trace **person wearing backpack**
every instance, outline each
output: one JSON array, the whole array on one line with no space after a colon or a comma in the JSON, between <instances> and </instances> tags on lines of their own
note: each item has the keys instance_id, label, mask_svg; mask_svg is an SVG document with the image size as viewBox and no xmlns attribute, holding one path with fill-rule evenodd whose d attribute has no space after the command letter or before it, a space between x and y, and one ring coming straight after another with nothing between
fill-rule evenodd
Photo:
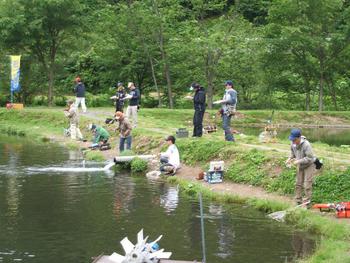
<instances>
[{"instance_id":1,"label":"person wearing backpack","mask_svg":"<svg viewBox=\"0 0 350 263\"><path fill-rule=\"evenodd\" d=\"M312 186L315 173L315 160L317 159L313 153L311 145L304 135L303 137L300 129L292 129L289 138L291 142L291 152L289 157L285 163L289 168L293 163L297 168L296 180L295 189L295 197L297 205L304 204L309 208L311 204L312 190ZM303 189L305 193L304 201L302 195Z\"/></svg>"},{"instance_id":2,"label":"person wearing backpack","mask_svg":"<svg viewBox=\"0 0 350 263\"><path fill-rule=\"evenodd\" d=\"M194 83L190 86L194 89L195 93L195 94L193 98L194 110L195 110L193 120L193 127L194 125L193 133L193 137L201 137L203 133L203 119L205 111L206 96L204 88L199 85L201 84L195 83Z\"/></svg>"},{"instance_id":3,"label":"person wearing backpack","mask_svg":"<svg viewBox=\"0 0 350 263\"><path fill-rule=\"evenodd\" d=\"M225 82L225 93L222 100L217 102L222 105L222 107L220 111L222 117L223 127L225 134L225 140L228 141L235 141L234 137L232 133L230 125L232 116L234 116L236 110L237 98L237 94L236 90L233 89L233 82L229 80Z\"/></svg>"}]
</instances>

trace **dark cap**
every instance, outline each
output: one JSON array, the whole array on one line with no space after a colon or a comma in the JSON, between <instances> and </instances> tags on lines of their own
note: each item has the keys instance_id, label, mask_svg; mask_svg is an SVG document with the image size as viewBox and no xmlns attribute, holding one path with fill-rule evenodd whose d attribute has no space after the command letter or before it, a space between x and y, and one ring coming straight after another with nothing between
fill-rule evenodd
<instances>
[{"instance_id":1,"label":"dark cap","mask_svg":"<svg viewBox=\"0 0 350 263\"><path fill-rule=\"evenodd\" d=\"M200 88L200 84L195 82L191 84L191 87L195 89L199 89Z\"/></svg>"},{"instance_id":2,"label":"dark cap","mask_svg":"<svg viewBox=\"0 0 350 263\"><path fill-rule=\"evenodd\" d=\"M169 136L164 140L168 141L172 141L173 144L175 144L175 140L176 140L174 136L171 135Z\"/></svg>"},{"instance_id":3,"label":"dark cap","mask_svg":"<svg viewBox=\"0 0 350 263\"><path fill-rule=\"evenodd\" d=\"M117 87L122 86L123 86L123 83L122 82L118 82L117 85Z\"/></svg>"},{"instance_id":4,"label":"dark cap","mask_svg":"<svg viewBox=\"0 0 350 263\"><path fill-rule=\"evenodd\" d=\"M97 126L95 124L91 124L89 128L91 129L89 130L95 130Z\"/></svg>"},{"instance_id":5,"label":"dark cap","mask_svg":"<svg viewBox=\"0 0 350 263\"><path fill-rule=\"evenodd\" d=\"M300 137L301 137L301 130L299 129L293 129L292 128L291 133L289 137L289 140L293 141L294 140Z\"/></svg>"},{"instance_id":6,"label":"dark cap","mask_svg":"<svg viewBox=\"0 0 350 263\"><path fill-rule=\"evenodd\" d=\"M231 80L227 80L226 82L225 80L225 87L226 85L233 86L233 82Z\"/></svg>"}]
</instances>

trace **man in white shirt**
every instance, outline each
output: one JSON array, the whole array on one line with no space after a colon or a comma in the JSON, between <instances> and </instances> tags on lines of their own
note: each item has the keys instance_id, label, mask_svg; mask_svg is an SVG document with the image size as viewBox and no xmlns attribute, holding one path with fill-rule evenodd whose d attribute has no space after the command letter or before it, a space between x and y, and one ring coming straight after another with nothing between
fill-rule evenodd
<instances>
[{"instance_id":1,"label":"man in white shirt","mask_svg":"<svg viewBox=\"0 0 350 263\"><path fill-rule=\"evenodd\" d=\"M168 136L166 140L166 141L169 146L166 152L162 153L161 154L160 163L161 161L160 171L165 173L173 175L177 172L176 171L180 166L180 159L179 152L175 144L175 137L173 136Z\"/></svg>"}]
</instances>

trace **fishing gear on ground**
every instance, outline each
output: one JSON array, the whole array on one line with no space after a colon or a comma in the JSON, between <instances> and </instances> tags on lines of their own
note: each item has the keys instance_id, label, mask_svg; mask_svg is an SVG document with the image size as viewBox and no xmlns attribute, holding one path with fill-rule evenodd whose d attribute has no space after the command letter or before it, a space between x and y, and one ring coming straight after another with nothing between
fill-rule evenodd
<instances>
[{"instance_id":1,"label":"fishing gear on ground","mask_svg":"<svg viewBox=\"0 0 350 263\"><path fill-rule=\"evenodd\" d=\"M350 202L340 202L338 203L319 204L317 204L313 205L312 208L317 209L318 209L322 212L326 212L335 211L336 213L336 217L339 218L350 218Z\"/></svg>"}]
</instances>

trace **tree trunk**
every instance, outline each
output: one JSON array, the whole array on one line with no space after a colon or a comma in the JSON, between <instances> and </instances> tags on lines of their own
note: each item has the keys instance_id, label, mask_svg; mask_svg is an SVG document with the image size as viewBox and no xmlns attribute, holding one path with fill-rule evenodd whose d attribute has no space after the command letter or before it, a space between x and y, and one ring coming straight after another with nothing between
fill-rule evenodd
<instances>
[{"instance_id":1,"label":"tree trunk","mask_svg":"<svg viewBox=\"0 0 350 263\"><path fill-rule=\"evenodd\" d=\"M338 110L337 101L337 94L336 89L334 85L334 81L333 81L332 77L328 77L327 79L326 77L326 82L328 87L329 87L331 94L332 101L336 111Z\"/></svg>"},{"instance_id":2,"label":"tree trunk","mask_svg":"<svg viewBox=\"0 0 350 263\"><path fill-rule=\"evenodd\" d=\"M319 96L319 100L318 107L320 112L323 111L323 101L324 85L324 79L323 72L321 72L320 77L320 85Z\"/></svg>"},{"instance_id":3,"label":"tree trunk","mask_svg":"<svg viewBox=\"0 0 350 263\"><path fill-rule=\"evenodd\" d=\"M150 55L148 55L151 67L152 76L154 83L157 93L158 99L158 107L161 107L162 105L160 91L158 86L156 77L154 67L153 61Z\"/></svg>"},{"instance_id":4,"label":"tree trunk","mask_svg":"<svg viewBox=\"0 0 350 263\"><path fill-rule=\"evenodd\" d=\"M174 107L172 89L170 71L170 67L168 62L168 58L164 47L164 36L163 23L161 13L160 13L158 8L158 4L156 0L153 0L153 4L156 15L160 18L159 39L159 47L161 52L161 56L164 64L164 72L166 79L167 83L167 87L169 102L169 108L173 109Z\"/></svg>"},{"instance_id":5,"label":"tree trunk","mask_svg":"<svg viewBox=\"0 0 350 263\"><path fill-rule=\"evenodd\" d=\"M207 101L208 109L212 109L213 95L214 91L213 93L214 85L213 85L215 74L214 75L213 64L213 57L214 55L209 46L207 48L208 51L206 55L205 68L205 72L207 84L207 91L206 89ZM207 31L206 34L207 36Z\"/></svg>"},{"instance_id":6,"label":"tree trunk","mask_svg":"<svg viewBox=\"0 0 350 263\"><path fill-rule=\"evenodd\" d=\"M213 101L214 86L213 84L214 78L214 74L213 72L209 70L207 77L207 86L208 84L207 91L207 101L208 109L212 109Z\"/></svg>"},{"instance_id":7,"label":"tree trunk","mask_svg":"<svg viewBox=\"0 0 350 263\"><path fill-rule=\"evenodd\" d=\"M305 99L305 107L306 111L310 111L310 101L311 103L310 94L310 83L307 73L304 73L303 78L304 84L305 96L306 94Z\"/></svg>"},{"instance_id":8,"label":"tree trunk","mask_svg":"<svg viewBox=\"0 0 350 263\"><path fill-rule=\"evenodd\" d=\"M53 67L54 66L50 65L48 71L49 69L48 76L48 106L51 107L53 103L53 96L54 80L54 72Z\"/></svg>"},{"instance_id":9,"label":"tree trunk","mask_svg":"<svg viewBox=\"0 0 350 263\"><path fill-rule=\"evenodd\" d=\"M322 47L321 46L319 54L320 72L320 83L319 96L318 107L320 112L323 111L324 106L323 104L324 86L324 79L325 81L324 74L325 70L324 69L324 51Z\"/></svg>"},{"instance_id":10,"label":"tree trunk","mask_svg":"<svg viewBox=\"0 0 350 263\"><path fill-rule=\"evenodd\" d=\"M305 105L306 111L310 111L310 91L307 91L306 94Z\"/></svg>"},{"instance_id":11,"label":"tree trunk","mask_svg":"<svg viewBox=\"0 0 350 263\"><path fill-rule=\"evenodd\" d=\"M169 105L170 109L173 109L174 107L172 91L171 83L170 72L169 66L167 61L165 61L165 69L164 67L167 82L167 86L169 101Z\"/></svg>"}]
</instances>

